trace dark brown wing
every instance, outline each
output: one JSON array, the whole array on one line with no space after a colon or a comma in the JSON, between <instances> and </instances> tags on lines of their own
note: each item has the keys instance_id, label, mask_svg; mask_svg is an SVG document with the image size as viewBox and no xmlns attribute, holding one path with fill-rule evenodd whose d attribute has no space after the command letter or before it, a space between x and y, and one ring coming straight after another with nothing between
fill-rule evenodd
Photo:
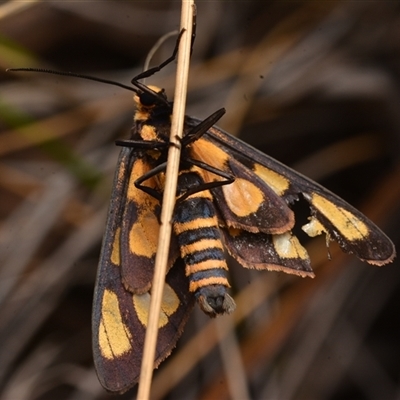
<instances>
[{"instance_id":1,"label":"dark brown wing","mask_svg":"<svg viewBox=\"0 0 400 400\"><path fill-rule=\"evenodd\" d=\"M121 231L122 221L127 215L126 201L130 194L128 184L133 165L136 161L129 148L123 148L119 158L114 181L114 185L100 259L94 297L92 321L93 341L93 350L95 365L100 382L108 391L123 393L136 383L139 376L149 307L151 295L148 290L141 294L134 294L131 290L127 290L123 278L123 274L130 274L134 271L140 272L141 265L137 247L143 244L139 242L131 248L133 255L124 260L121 256ZM181 334L194 302L193 296L189 291L182 260L178 259L167 275L159 323L159 330L156 351L155 367L170 354ZM137 264L124 267L123 262L132 262ZM149 278L140 277L138 281L146 282ZM128 200L135 204L135 195ZM151 264L149 256L146 263Z\"/></svg>"},{"instance_id":2,"label":"dark brown wing","mask_svg":"<svg viewBox=\"0 0 400 400\"><path fill-rule=\"evenodd\" d=\"M261 179L279 196L290 204L301 193L310 205L311 213L310 223L303 228L311 237L324 232L331 238L335 239L345 252L354 254L362 260L375 265L383 265L392 261L396 254L394 246L390 239L371 221L359 211L339 197L320 185L265 154L214 126L204 135L203 139L209 141L238 162L245 168L251 171ZM196 124L198 120L192 119L191 123Z\"/></svg>"}]
</instances>

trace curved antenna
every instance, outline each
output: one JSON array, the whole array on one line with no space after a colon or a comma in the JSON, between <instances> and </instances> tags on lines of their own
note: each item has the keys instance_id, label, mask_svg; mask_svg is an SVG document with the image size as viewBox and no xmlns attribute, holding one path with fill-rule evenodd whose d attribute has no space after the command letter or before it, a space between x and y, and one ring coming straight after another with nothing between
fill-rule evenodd
<instances>
[{"instance_id":1,"label":"curved antenna","mask_svg":"<svg viewBox=\"0 0 400 400\"><path fill-rule=\"evenodd\" d=\"M56 75L74 77L93 81L107 84L120 87L127 90L135 92L137 94L139 93L138 89L123 84L118 82L106 79L95 77L88 75L70 72L65 72L39 68L10 68L5 70L8 72L33 72L46 73Z\"/></svg>"},{"instance_id":2,"label":"curved antenna","mask_svg":"<svg viewBox=\"0 0 400 400\"><path fill-rule=\"evenodd\" d=\"M160 37L150 50L147 55L144 64L143 71L147 71L149 68L150 62L154 55L163 44L164 42L170 38L170 37L179 35L180 32L178 30L174 30ZM143 84L145 81L144 79Z\"/></svg>"}]
</instances>

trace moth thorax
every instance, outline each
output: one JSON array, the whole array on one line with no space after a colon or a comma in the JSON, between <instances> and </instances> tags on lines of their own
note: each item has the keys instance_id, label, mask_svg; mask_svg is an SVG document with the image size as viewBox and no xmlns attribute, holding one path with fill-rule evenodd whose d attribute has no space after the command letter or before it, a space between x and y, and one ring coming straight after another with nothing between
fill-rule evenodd
<instances>
[{"instance_id":1,"label":"moth thorax","mask_svg":"<svg viewBox=\"0 0 400 400\"><path fill-rule=\"evenodd\" d=\"M191 190L199 188L199 190L204 183L202 179L198 174L198 173L191 171L184 171L179 174L178 179L177 194L178 196L182 195L188 191Z\"/></svg>"}]
</instances>

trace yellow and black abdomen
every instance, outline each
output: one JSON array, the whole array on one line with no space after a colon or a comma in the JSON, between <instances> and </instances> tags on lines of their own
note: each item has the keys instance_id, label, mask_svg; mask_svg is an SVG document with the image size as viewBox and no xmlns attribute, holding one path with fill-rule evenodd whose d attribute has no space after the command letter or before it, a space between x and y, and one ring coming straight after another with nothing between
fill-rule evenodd
<instances>
[{"instance_id":1,"label":"yellow and black abdomen","mask_svg":"<svg viewBox=\"0 0 400 400\"><path fill-rule=\"evenodd\" d=\"M226 289L230 286L226 276L228 268L226 262L215 208L212 202L211 193L207 190L203 190L189 196L183 200L177 202L175 209L173 227L180 249L181 256L186 266L186 275L189 279L189 290L194 293L203 311L212 316L232 312L236 306L233 300L228 294ZM178 192L180 194L202 183L201 178L194 172L182 172L179 177Z\"/></svg>"}]
</instances>

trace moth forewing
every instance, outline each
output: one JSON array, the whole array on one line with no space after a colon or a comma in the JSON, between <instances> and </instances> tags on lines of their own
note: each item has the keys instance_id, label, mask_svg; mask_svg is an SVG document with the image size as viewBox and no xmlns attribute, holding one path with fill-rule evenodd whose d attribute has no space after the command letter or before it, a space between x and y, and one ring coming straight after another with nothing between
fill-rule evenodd
<instances>
[{"instance_id":1,"label":"moth forewing","mask_svg":"<svg viewBox=\"0 0 400 400\"><path fill-rule=\"evenodd\" d=\"M132 348L131 343L131 333L124 323L120 309L120 303L124 301L128 294L122 284L120 266L120 233L122 213L124 205L126 188L129 176L130 149L124 148L120 153L114 177L113 190L110 203L106 227L102 245L93 300L92 325L92 343L95 366L101 385L111 391L120 391L125 389L126 385L125 368L129 366L129 355ZM116 368L117 364L121 365L120 369Z\"/></svg>"},{"instance_id":2,"label":"moth forewing","mask_svg":"<svg viewBox=\"0 0 400 400\"><path fill-rule=\"evenodd\" d=\"M99 379L103 387L112 392L124 393L138 381L151 296L150 287L145 290L143 286L149 274L141 270L144 264L152 265L155 259L144 246L149 243L150 237L134 242L134 247L122 240L126 237L120 233L127 208L131 213L130 202L136 203L140 211L143 199L139 194L132 197L131 179L135 172L135 164L138 160L130 148L122 148L116 169L105 235L103 241L94 296L92 324L94 361ZM170 354L182 332L187 319L194 303L194 298L187 288L187 279L182 261L180 258L167 274L158 327L159 332L156 350L155 367ZM124 276L133 272L123 263L132 263L138 275L137 279L140 290L133 290L125 282ZM125 245L132 249L133 253L127 260L122 257L122 250L126 250ZM157 214L150 218L157 220ZM155 211L150 207L148 212ZM144 231L149 228L145 226Z\"/></svg>"},{"instance_id":3,"label":"moth forewing","mask_svg":"<svg viewBox=\"0 0 400 400\"><path fill-rule=\"evenodd\" d=\"M121 240L120 244L121 258L121 276L125 288L133 293L145 293L150 289L154 272L154 261L157 249L159 226L159 220L160 204L156 199L135 186L135 181L141 177L152 168L144 157L140 158L135 157L134 161L130 167L130 173L127 179L127 187L122 214L121 225ZM155 182L151 182L153 187Z\"/></svg>"},{"instance_id":4,"label":"moth forewing","mask_svg":"<svg viewBox=\"0 0 400 400\"><path fill-rule=\"evenodd\" d=\"M373 223L359 211L345 202L341 199L329 192L325 192L321 194L316 192L310 193L305 192L304 196L310 204L313 215L307 225L303 226L303 230L311 236L318 234L324 233L336 240L344 251L355 255L362 260L374 265L380 266L388 263L392 261L396 254L394 246L388 237Z\"/></svg>"},{"instance_id":5,"label":"moth forewing","mask_svg":"<svg viewBox=\"0 0 400 400\"><path fill-rule=\"evenodd\" d=\"M261 179L252 171L236 160L229 152L215 144L204 139L200 139L191 146L190 153L193 158L207 163L218 169L229 173L236 178L232 183L212 189L214 200L217 203L225 225L238 229L243 229L250 232L282 233L294 228L294 214L285 201L278 195ZM203 170L202 175L206 182L215 178Z\"/></svg>"},{"instance_id":6,"label":"moth forewing","mask_svg":"<svg viewBox=\"0 0 400 400\"><path fill-rule=\"evenodd\" d=\"M392 262L396 254L395 247L389 238L371 221L362 213L342 199L322 186L285 165L214 126L207 134L206 137L247 168L251 170L289 204L295 200L301 195L307 200L311 208L310 225L306 225L304 231L312 236L317 234L325 233L331 238L336 240L345 252L354 254L362 260L375 265L382 265Z\"/></svg>"}]
</instances>

